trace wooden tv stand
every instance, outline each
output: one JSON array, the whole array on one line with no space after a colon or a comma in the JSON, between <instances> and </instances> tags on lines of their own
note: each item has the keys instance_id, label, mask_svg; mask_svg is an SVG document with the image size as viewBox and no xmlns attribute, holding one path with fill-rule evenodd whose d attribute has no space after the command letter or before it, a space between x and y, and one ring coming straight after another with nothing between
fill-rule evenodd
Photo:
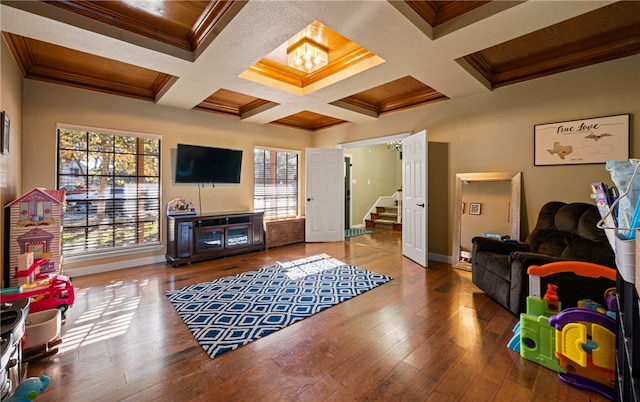
<instances>
[{"instance_id":1,"label":"wooden tv stand","mask_svg":"<svg viewBox=\"0 0 640 402\"><path fill-rule=\"evenodd\" d=\"M254 251L265 249L265 239L263 223L263 212L232 212L230 213L202 214L182 216L168 216L167 221L167 246L166 261L175 267L180 265Z\"/></svg>"}]
</instances>

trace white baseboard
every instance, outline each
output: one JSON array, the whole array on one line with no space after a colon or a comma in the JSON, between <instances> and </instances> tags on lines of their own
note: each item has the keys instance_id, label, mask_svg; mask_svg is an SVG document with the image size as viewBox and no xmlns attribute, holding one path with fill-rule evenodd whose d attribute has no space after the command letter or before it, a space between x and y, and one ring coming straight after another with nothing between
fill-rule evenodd
<instances>
[{"instance_id":1,"label":"white baseboard","mask_svg":"<svg viewBox=\"0 0 640 402\"><path fill-rule=\"evenodd\" d=\"M166 262L164 255L158 255L154 256L126 260L113 263L90 265L85 266L81 268L67 269L64 270L64 274L70 277L75 277L124 269L145 265ZM448 256L429 252L428 257L429 260L452 264L452 256Z\"/></svg>"},{"instance_id":2,"label":"white baseboard","mask_svg":"<svg viewBox=\"0 0 640 402\"><path fill-rule=\"evenodd\" d=\"M428 259L430 260L451 264L453 260L452 256L448 256L440 254L432 253L428 253Z\"/></svg>"},{"instance_id":3,"label":"white baseboard","mask_svg":"<svg viewBox=\"0 0 640 402\"><path fill-rule=\"evenodd\" d=\"M72 278L75 277L124 269L145 265L158 263L166 261L164 255L153 256L133 259L111 263L91 265L85 266L81 268L68 269L64 269L64 274Z\"/></svg>"}]
</instances>

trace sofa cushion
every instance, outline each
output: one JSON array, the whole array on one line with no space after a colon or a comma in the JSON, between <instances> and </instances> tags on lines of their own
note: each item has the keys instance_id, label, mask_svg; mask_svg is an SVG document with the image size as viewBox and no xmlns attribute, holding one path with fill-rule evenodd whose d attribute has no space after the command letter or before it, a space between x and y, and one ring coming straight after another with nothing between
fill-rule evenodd
<instances>
[{"instance_id":1,"label":"sofa cushion","mask_svg":"<svg viewBox=\"0 0 640 402\"><path fill-rule=\"evenodd\" d=\"M572 241L574 237L571 233L559 232L549 232L542 240L539 245L537 249L532 251L542 254L558 257L562 255L565 249L569 246Z\"/></svg>"},{"instance_id":2,"label":"sofa cushion","mask_svg":"<svg viewBox=\"0 0 640 402\"><path fill-rule=\"evenodd\" d=\"M600 218L596 205L578 202L567 204L560 202L551 202L542 207L536 227L526 239L532 252L543 254L564 259L587 261L615 268L615 257L604 231L596 226Z\"/></svg>"},{"instance_id":3,"label":"sofa cushion","mask_svg":"<svg viewBox=\"0 0 640 402\"><path fill-rule=\"evenodd\" d=\"M598 242L594 242L588 239L576 237L563 251L559 257L564 259L591 262L613 268L615 267L615 257L605 251L607 248L608 243Z\"/></svg>"},{"instance_id":4,"label":"sofa cushion","mask_svg":"<svg viewBox=\"0 0 640 402\"><path fill-rule=\"evenodd\" d=\"M511 281L511 266L508 260L509 254L502 254L490 252L480 252L475 255L474 265L477 264L483 267L495 275L507 281Z\"/></svg>"},{"instance_id":5,"label":"sofa cushion","mask_svg":"<svg viewBox=\"0 0 640 402\"><path fill-rule=\"evenodd\" d=\"M472 269L472 279L474 284L484 291L484 293L504 307L504 308L509 310L510 296L510 291L509 280L504 278L504 274L503 263L496 264L494 259L490 264L484 267L492 266L490 269ZM499 256L497 254L491 253L482 253L486 259L489 255ZM482 260L483 256L479 258Z\"/></svg>"}]
</instances>

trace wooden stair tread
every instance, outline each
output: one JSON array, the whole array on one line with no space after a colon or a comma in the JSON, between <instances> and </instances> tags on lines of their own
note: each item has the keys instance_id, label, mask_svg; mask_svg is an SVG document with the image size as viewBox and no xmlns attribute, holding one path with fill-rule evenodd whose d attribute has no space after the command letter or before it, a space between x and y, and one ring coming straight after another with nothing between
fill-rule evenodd
<instances>
[{"instance_id":1,"label":"wooden stair tread","mask_svg":"<svg viewBox=\"0 0 640 402\"><path fill-rule=\"evenodd\" d=\"M398 222L399 210L398 206L375 206L375 212L370 212L370 218L365 220L365 228L373 228L378 227L388 229L398 230L402 230L402 223Z\"/></svg>"}]
</instances>

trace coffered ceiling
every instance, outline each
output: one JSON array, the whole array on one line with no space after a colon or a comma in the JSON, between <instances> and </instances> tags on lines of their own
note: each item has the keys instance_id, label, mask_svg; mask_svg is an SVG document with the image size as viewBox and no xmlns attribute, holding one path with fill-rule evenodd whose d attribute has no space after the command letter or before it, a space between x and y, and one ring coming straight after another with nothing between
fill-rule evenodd
<instances>
[{"instance_id":1,"label":"coffered ceiling","mask_svg":"<svg viewBox=\"0 0 640 402\"><path fill-rule=\"evenodd\" d=\"M1 1L0 19L3 36L25 77L148 101L179 108L220 114L258 124L275 124L312 132L341 124L354 124L372 121L387 113L492 91L500 87L640 53L640 2L632 1L310 1L220 1L131 0L113 1ZM287 66L287 48L309 29L328 51L328 64L310 74Z\"/></svg>"}]
</instances>

